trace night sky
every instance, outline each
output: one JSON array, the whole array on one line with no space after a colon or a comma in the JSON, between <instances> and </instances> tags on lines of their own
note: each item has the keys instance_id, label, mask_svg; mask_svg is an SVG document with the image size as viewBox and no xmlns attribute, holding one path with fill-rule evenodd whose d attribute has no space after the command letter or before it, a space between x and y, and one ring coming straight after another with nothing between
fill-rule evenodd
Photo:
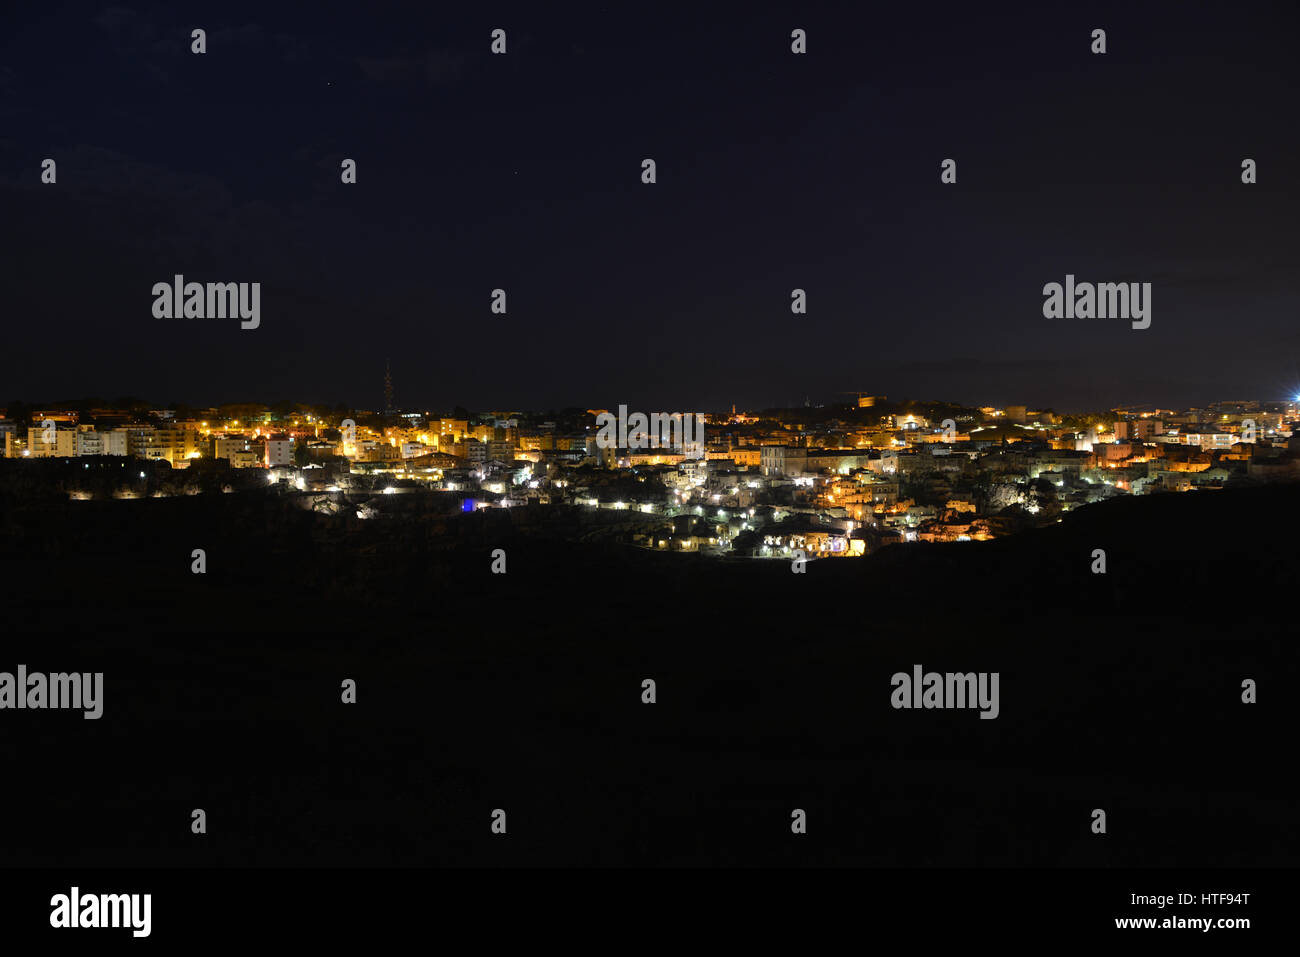
<instances>
[{"instance_id":1,"label":"night sky","mask_svg":"<svg viewBox=\"0 0 1300 957\"><path fill-rule=\"evenodd\" d=\"M817 403L843 391L1075 409L1289 396L1300 388L1299 63L1296 4L1107 4L997 6L844 4L841 10L804 5L522 4L67 4L10 8L0 19L0 222L4 225L2 401L136 394L161 402L306 401L381 407L384 363L390 357L399 406L540 409L568 406L682 409ZM1042 318L1042 286L1070 274L1086 280L1152 282L1153 325ZM261 282L261 328L242 332L237 320L155 320L151 286L180 272L189 280ZM809 315L790 314L792 288L808 290ZM507 289L508 315L490 314L492 288ZM958 160L957 185L939 183L943 158ZM1259 184L1241 184L1241 159L1257 160ZM43 158L58 161L58 185L40 184ZM794 27L808 31L808 55L789 52ZM343 157L358 161L357 185L339 182ZM490 54L490 32L507 30L508 54ZM190 53L192 28L207 30L207 54ZM1092 28L1107 30L1107 54L1090 53ZM644 157L657 160L658 183L640 183Z\"/></svg>"}]
</instances>

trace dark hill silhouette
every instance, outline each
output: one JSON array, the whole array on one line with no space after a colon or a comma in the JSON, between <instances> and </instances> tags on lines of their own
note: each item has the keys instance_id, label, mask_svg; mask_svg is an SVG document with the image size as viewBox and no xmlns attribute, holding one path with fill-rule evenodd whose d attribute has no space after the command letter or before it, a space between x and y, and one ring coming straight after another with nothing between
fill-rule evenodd
<instances>
[{"instance_id":1,"label":"dark hill silhouette","mask_svg":"<svg viewBox=\"0 0 1300 957\"><path fill-rule=\"evenodd\" d=\"M1117 500L1071 512L1059 525L988 543L891 546L866 559L813 561L801 575L784 563L649 552L615 544L628 529L573 509L526 508L461 515L430 508L390 522L318 514L268 490L100 502L8 500L0 521L8 635L0 670L105 671L105 717L95 723L64 713L5 712L0 761L22 778L0 851L11 864L377 864L388 863L1074 865L1294 865L1298 860L1288 753L1295 727L1295 647L1288 613L1297 576L1295 485ZM976 711L892 709L890 676L917 663L927 670L1000 673L1000 717L981 721ZM489 812L508 809L509 841L493 841ZM199 840L188 829L192 807L208 811L211 832ZM791 809L808 811L808 835L790 835ZM1258 680L1259 704L1241 704L1242 679ZM358 681L358 704L340 704L342 679ZM1108 834L1089 833L1092 809L1107 810ZM208 574L190 574L192 548L206 549ZM507 574L491 574L491 549L507 550ZM642 679L657 681L658 703L641 704ZM1107 574L1091 573L1093 549L1106 549Z\"/></svg>"}]
</instances>

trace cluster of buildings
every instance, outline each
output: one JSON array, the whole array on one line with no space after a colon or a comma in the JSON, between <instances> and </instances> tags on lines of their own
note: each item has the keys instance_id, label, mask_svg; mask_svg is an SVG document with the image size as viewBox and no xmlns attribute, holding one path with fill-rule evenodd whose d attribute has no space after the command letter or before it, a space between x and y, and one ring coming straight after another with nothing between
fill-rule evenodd
<instances>
[{"instance_id":1,"label":"cluster of buildings","mask_svg":"<svg viewBox=\"0 0 1300 957\"><path fill-rule=\"evenodd\" d=\"M345 500L364 518L384 515L387 496L429 489L457 493L465 510L555 504L625 513L632 540L651 548L729 552L757 556L861 556L893 542L983 540L1060 517L1062 512L1115 495L1215 489L1238 483L1300 479L1300 436L1292 433L1300 414L1295 403L1228 402L1187 410L1115 410L1107 416L1063 417L1018 406L972 409L886 404L884 396L862 396L855 406L785 410L762 416L736 412L705 416L704 441L639 448L609 448L596 425L601 408L551 419L509 412L447 417L423 413L357 414L357 420L315 413L277 415L254 409L235 419L212 409L182 419L169 409L134 415L112 410L35 410L23 430L13 419L0 419L5 458L131 457L185 468L257 469L286 491Z\"/></svg>"}]
</instances>

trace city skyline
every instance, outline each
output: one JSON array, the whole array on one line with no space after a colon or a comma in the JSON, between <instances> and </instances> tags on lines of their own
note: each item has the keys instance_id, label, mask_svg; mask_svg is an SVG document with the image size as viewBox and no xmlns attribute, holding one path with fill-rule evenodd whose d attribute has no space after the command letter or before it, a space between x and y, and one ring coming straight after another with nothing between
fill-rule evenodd
<instances>
[{"instance_id":1,"label":"city skyline","mask_svg":"<svg viewBox=\"0 0 1300 957\"><path fill-rule=\"evenodd\" d=\"M971 408L857 393L852 406L711 413L594 408L535 413L453 411L450 415L389 409L384 413L251 404L201 409L15 409L0 420L5 460L19 460L7 480L75 501L174 497L206 493L285 494L300 507L339 522L502 509L549 516L551 541L596 534L585 526L595 520L612 542L652 549L791 561L868 556L888 546L912 542L981 542L1060 522L1067 513L1119 497L1256 487L1300 478L1300 398L1289 402L1227 401L1202 409L1096 413L1074 416L1017 405ZM446 528L452 540L466 531Z\"/></svg>"}]
</instances>

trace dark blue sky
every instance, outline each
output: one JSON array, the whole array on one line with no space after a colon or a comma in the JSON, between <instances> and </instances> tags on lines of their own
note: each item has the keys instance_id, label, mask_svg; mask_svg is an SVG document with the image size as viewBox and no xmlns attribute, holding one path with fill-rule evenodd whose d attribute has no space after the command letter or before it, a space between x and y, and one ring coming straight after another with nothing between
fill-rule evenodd
<instances>
[{"instance_id":1,"label":"dark blue sky","mask_svg":"<svg viewBox=\"0 0 1300 957\"><path fill-rule=\"evenodd\" d=\"M0 195L5 358L0 400L127 394L205 403L286 398L379 406L385 358L391 357L399 404L411 406L691 408L815 401L849 389L913 397L1080 408L1286 395L1300 388L1297 79L1295 4L1091 4L1070 13L1037 5L879 10L862 5L522 5L212 4L36 4L0 19ZM1153 326L1043 319L1041 287L1069 273L1083 280L1152 282ZM261 281L262 327L242 332L235 321L155 320L150 287L178 272L195 281ZM790 314L791 288L808 290L809 315ZM338 182L342 157L358 160L358 185ZM809 54L789 53L792 28L808 30ZM492 288L508 290L508 315L489 313ZM488 53L492 28L507 29L508 54ZM939 184L942 158L958 160L958 184ZM1242 158L1258 160L1259 184L1240 184ZM1089 53L1092 28L1107 29L1109 53ZM44 157L57 159L58 185L39 184ZM208 53L189 53L192 28L207 29ZM657 160L658 184L640 184L642 158Z\"/></svg>"}]
</instances>

